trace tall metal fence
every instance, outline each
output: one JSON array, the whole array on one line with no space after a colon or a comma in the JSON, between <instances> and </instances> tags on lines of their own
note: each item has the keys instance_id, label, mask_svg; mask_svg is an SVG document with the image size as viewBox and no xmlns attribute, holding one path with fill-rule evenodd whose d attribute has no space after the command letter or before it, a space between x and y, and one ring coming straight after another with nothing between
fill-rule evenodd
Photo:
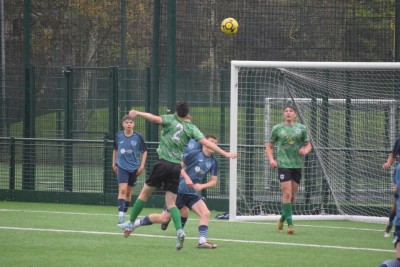
<instances>
[{"instance_id":1,"label":"tall metal fence","mask_svg":"<svg viewBox=\"0 0 400 267\"><path fill-rule=\"evenodd\" d=\"M194 0L190 1L172 0L133 1L27 0L2 1L0 56L1 62L0 85L0 135L2 139L1 152L1 189L14 190L30 190L31 183L35 183L34 191L43 189L37 181L61 176L71 180L79 163L72 160L71 166L50 171L38 171L39 166L45 166L46 159L38 156L46 146L66 156L71 148L74 156L79 152L86 158L104 156L103 163L108 162L104 153L104 140L112 140L116 131L120 129L120 119L131 107L159 114L172 112L174 100L184 99L190 104L193 121L206 134L216 134L224 148L229 144L229 69L231 60L310 61L378 61L385 62L398 60L397 30L396 6L400 6L398 0L374 1L267 0L263 1L219 0ZM156 145L158 141L158 128L139 119L135 129L144 135L145 140ZM220 22L227 17L235 17L239 23L239 34L227 36L220 31ZM215 191L214 198L226 198L224 181L221 191ZM226 162L222 159L221 177L226 177ZM14 176L21 186L7 187ZM20 160L21 168L9 161L13 157ZM110 169L104 169L103 174L111 176ZM79 190L73 182L72 191ZM84 152L76 147L86 147ZM62 167L68 158L63 158ZM23 183L24 178L32 182ZM148 165L152 164L153 153Z\"/></svg>"}]
</instances>

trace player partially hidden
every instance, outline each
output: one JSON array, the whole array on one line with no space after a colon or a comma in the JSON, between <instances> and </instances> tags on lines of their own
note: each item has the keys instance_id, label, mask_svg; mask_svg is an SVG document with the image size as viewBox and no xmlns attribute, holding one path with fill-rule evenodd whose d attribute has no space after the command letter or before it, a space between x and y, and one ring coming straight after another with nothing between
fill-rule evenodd
<instances>
[{"instance_id":1,"label":"player partially hidden","mask_svg":"<svg viewBox=\"0 0 400 267\"><path fill-rule=\"evenodd\" d=\"M143 137L138 133L134 131L134 121L132 117L126 114L122 119L122 125L125 130L116 133L114 141L114 148L112 158L112 165L113 171L117 174L118 184L118 223L123 223L131 200L132 192L137 181L137 177L143 172L147 157L147 149Z\"/></svg>"},{"instance_id":2,"label":"player partially hidden","mask_svg":"<svg viewBox=\"0 0 400 267\"><path fill-rule=\"evenodd\" d=\"M393 183L395 184L394 189L394 201L389 213L389 218L384 234L385 237L390 237L390 232L392 228L393 223L392 223L396 215L397 205L397 201L399 196L398 193L398 188L396 184L395 177L396 172L393 175ZM395 161L397 157L400 153L400 138L398 138L393 146L392 151L389 155L386 161L383 165L383 169L388 169Z\"/></svg>"},{"instance_id":3,"label":"player partially hidden","mask_svg":"<svg viewBox=\"0 0 400 267\"><path fill-rule=\"evenodd\" d=\"M210 212L205 202L199 193L204 189L215 187L217 183L218 161L213 155L214 151L204 146L202 148L196 140L191 140L184 152L182 163L181 175L177 197L176 206L180 209L182 229L188 219L189 209L193 210L200 218L198 230L199 232L199 239L197 247L211 249L217 248L216 244L207 241L208 229L208 225L210 217ZM168 211L166 209L160 214L151 214L135 221L134 225L134 229L141 226L151 225L154 223L161 223L161 229L164 230L168 227L171 217ZM206 139L216 144L218 139L213 135L206 135ZM210 180L207 182L204 181L208 173L210 173Z\"/></svg>"},{"instance_id":4,"label":"player partially hidden","mask_svg":"<svg viewBox=\"0 0 400 267\"><path fill-rule=\"evenodd\" d=\"M127 237L133 232L133 224L144 207L148 199L156 188L162 188L165 192L165 203L170 213L176 229L177 233L176 249L179 250L183 248L184 240L186 236L182 228L180 213L175 204L178 188L181 169L181 160L185 149L191 138L195 140L219 154L225 157L234 159L238 155L235 153L227 152L219 147L214 143L207 140L199 129L193 124L186 120L189 113L189 108L186 102L179 102L176 106L176 113L174 114L160 116L135 110L130 110L129 115L133 117L139 116L151 122L162 125L162 129L160 141L157 151L159 158L154 164L152 169L131 211L130 220L124 223L118 225L124 232L124 236Z\"/></svg>"}]
</instances>

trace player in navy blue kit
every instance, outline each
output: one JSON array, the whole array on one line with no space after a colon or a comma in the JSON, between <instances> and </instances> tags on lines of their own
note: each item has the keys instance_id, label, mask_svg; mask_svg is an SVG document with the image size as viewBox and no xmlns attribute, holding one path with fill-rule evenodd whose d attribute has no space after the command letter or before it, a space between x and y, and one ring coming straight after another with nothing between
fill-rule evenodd
<instances>
[{"instance_id":1,"label":"player in navy blue kit","mask_svg":"<svg viewBox=\"0 0 400 267\"><path fill-rule=\"evenodd\" d=\"M217 175L218 169L218 160L213 156L214 151L203 146L194 140L190 140L188 145L183 154L181 175L177 197L176 206L180 209L182 225L183 227L187 220L188 214L188 208L192 210L200 217L198 231L199 229L199 241L197 247L200 248L208 248L212 249L217 247L217 245L207 241L208 229L208 224L210 217L210 212L202 197L199 193L204 189L214 187L217 183L218 179ZM150 225L154 223L160 223L166 227L171 219L169 212L165 210L160 214L151 214L135 221L134 226L136 228L140 226ZM208 135L204 138L216 144L218 139L213 135ZM204 181L208 173L210 173L210 180L204 183Z\"/></svg>"},{"instance_id":2,"label":"player in navy blue kit","mask_svg":"<svg viewBox=\"0 0 400 267\"><path fill-rule=\"evenodd\" d=\"M147 152L146 145L142 136L133 130L134 126L134 121L132 117L127 115L122 118L122 125L125 130L116 133L114 141L114 147L112 161L112 167L117 176L119 186L118 201L118 223L124 222L124 218L130 203L133 189L137 181L137 177L143 172L147 157Z\"/></svg>"},{"instance_id":3,"label":"player in navy blue kit","mask_svg":"<svg viewBox=\"0 0 400 267\"><path fill-rule=\"evenodd\" d=\"M390 237L390 232L392 228L392 223L396 215L397 204L398 194L398 189L396 185L395 178L394 174L393 176L394 188L394 199L392 207L390 210L389 214L389 218L384 234L385 237ZM389 155L386 162L383 165L383 169L388 169L395 162L397 157L400 153L400 138L396 140L394 145L393 146L392 151Z\"/></svg>"}]
</instances>

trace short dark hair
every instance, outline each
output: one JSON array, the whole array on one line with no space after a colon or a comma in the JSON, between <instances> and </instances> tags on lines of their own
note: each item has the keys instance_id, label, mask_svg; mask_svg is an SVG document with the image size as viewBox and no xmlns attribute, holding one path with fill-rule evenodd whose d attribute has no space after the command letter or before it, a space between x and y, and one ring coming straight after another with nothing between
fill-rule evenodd
<instances>
[{"instance_id":1,"label":"short dark hair","mask_svg":"<svg viewBox=\"0 0 400 267\"><path fill-rule=\"evenodd\" d=\"M125 115L124 117L123 115L122 122L124 122L126 120L130 120L134 121L133 117L129 115Z\"/></svg>"},{"instance_id":2,"label":"short dark hair","mask_svg":"<svg viewBox=\"0 0 400 267\"><path fill-rule=\"evenodd\" d=\"M215 135L209 134L211 135L206 135L205 138L207 139L211 139L209 138L213 139L218 140L218 139Z\"/></svg>"},{"instance_id":3,"label":"short dark hair","mask_svg":"<svg viewBox=\"0 0 400 267\"><path fill-rule=\"evenodd\" d=\"M185 118L189 113L189 107L187 103L183 101L179 101L176 105L176 111L177 115L181 118Z\"/></svg>"},{"instance_id":4,"label":"short dark hair","mask_svg":"<svg viewBox=\"0 0 400 267\"><path fill-rule=\"evenodd\" d=\"M290 104L288 104L283 107L283 112L286 108L290 108L296 113L297 113L297 109L295 108L296 107Z\"/></svg>"}]
</instances>

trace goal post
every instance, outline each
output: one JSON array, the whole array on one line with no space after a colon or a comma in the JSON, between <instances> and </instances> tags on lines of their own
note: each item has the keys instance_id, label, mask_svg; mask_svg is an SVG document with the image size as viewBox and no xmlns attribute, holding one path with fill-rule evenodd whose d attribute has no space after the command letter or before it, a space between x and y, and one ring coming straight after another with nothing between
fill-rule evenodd
<instances>
[{"instance_id":1,"label":"goal post","mask_svg":"<svg viewBox=\"0 0 400 267\"><path fill-rule=\"evenodd\" d=\"M231 61L231 70L230 150L238 153L238 159L230 161L230 177L229 216L230 220L278 220L281 212L281 192L276 170L271 170L265 152L265 146L272 126L283 121L283 107L289 102L295 106L298 111L298 120L308 128L313 150L305 159L300 186L293 209L294 220L356 220L386 223L389 210L393 202L392 181L392 171L383 170L382 166L391 150L399 129L400 63L321 62Z\"/></svg>"}]
</instances>

